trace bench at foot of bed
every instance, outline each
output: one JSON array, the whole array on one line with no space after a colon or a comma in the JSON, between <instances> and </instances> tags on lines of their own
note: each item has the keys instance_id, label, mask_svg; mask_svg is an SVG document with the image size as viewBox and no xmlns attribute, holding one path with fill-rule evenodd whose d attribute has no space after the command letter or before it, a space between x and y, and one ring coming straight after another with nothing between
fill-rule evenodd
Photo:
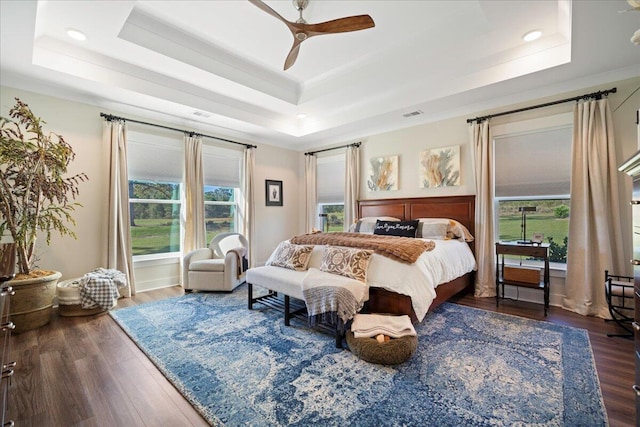
<instances>
[{"instance_id":1,"label":"bench at foot of bed","mask_svg":"<svg viewBox=\"0 0 640 427\"><path fill-rule=\"evenodd\" d=\"M259 303L266 306L280 311L284 313L284 322L285 326L290 326L290 322L291 318L298 318L308 322L307 310L303 300L300 298L290 296L282 292L278 292L273 290L267 289L267 294L256 296L253 295L253 284L247 281L248 293L248 309L252 311L254 303ZM342 348L342 346L345 330L344 326L340 320L337 325L317 324L316 327L335 336L335 340L336 348Z\"/></svg>"}]
</instances>

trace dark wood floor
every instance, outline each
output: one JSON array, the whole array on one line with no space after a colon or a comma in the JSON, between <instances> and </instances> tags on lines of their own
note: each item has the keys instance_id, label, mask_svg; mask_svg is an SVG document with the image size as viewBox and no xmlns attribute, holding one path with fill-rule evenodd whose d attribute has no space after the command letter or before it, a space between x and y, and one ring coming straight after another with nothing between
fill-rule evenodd
<instances>
[{"instance_id":1,"label":"dark wood floor","mask_svg":"<svg viewBox=\"0 0 640 427\"><path fill-rule=\"evenodd\" d=\"M20 426L202 426L207 424L192 407L155 367L108 315L66 318L55 315L48 326L12 337L12 356L18 363L11 387L8 416ZM601 319L587 318L551 306L548 317L544 318L541 305L506 300L497 311L587 329L589 333L611 427L635 425L634 394L632 387L634 379L633 341L628 339L607 337L605 333L616 329ZM121 299L119 305L124 307L183 294L180 287L141 293L130 299ZM494 299L477 299L471 296L464 296L455 301L460 304L491 310L496 310Z\"/></svg>"}]
</instances>

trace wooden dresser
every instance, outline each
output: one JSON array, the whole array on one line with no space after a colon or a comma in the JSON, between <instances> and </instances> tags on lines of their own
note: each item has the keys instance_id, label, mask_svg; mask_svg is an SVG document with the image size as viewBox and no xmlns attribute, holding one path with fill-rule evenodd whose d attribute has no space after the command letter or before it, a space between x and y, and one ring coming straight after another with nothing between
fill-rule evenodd
<instances>
[{"instance_id":1,"label":"wooden dresser","mask_svg":"<svg viewBox=\"0 0 640 427\"><path fill-rule=\"evenodd\" d=\"M14 278L15 268L15 259L16 253L14 243L0 243L0 346L0 364L1 368L0 393L0 427L9 427L14 425L13 421L6 419L9 389L16 364L11 358L11 332L14 328L14 324L9 320L10 300L14 292L8 282Z\"/></svg>"},{"instance_id":2,"label":"wooden dresser","mask_svg":"<svg viewBox=\"0 0 640 427\"><path fill-rule=\"evenodd\" d=\"M636 425L640 427L640 151L639 151L622 165L619 170L631 176L633 180L633 189L631 201L632 210L633 257L631 262L634 266L635 309L633 326L635 343L635 361L636 369L634 389L636 394Z\"/></svg>"},{"instance_id":3,"label":"wooden dresser","mask_svg":"<svg viewBox=\"0 0 640 427\"><path fill-rule=\"evenodd\" d=\"M9 388L16 363L10 360L11 354L11 346L10 344L11 332L14 327L13 323L9 319L9 314L10 298L13 293L11 286L3 286L0 290L0 340L2 347L0 350L0 364L2 367L0 385L0 394L1 426L14 426L13 421L6 419Z\"/></svg>"}]
</instances>

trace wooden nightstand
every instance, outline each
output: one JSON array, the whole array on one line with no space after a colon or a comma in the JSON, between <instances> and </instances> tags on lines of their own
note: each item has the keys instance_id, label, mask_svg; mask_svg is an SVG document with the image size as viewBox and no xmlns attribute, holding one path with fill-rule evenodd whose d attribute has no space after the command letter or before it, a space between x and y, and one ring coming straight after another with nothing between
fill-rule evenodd
<instances>
[{"instance_id":1,"label":"wooden nightstand","mask_svg":"<svg viewBox=\"0 0 640 427\"><path fill-rule=\"evenodd\" d=\"M544 294L544 315L547 316L549 304L549 244L520 244L513 242L498 242L496 245L496 305L499 305L499 300L504 297L504 286L507 285L539 289L543 290ZM530 280L526 278L528 272L523 269L521 279L517 274L518 266L513 266L512 276L505 278L505 255L510 255L541 258L544 262L543 280L539 280L539 272L536 280ZM507 265L508 269L512 266Z\"/></svg>"}]
</instances>

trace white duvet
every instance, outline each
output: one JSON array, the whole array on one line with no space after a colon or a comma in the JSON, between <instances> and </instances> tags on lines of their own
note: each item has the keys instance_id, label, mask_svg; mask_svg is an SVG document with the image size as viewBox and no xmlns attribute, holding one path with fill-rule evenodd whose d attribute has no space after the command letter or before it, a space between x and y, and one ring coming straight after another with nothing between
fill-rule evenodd
<instances>
[{"instance_id":1,"label":"white duvet","mask_svg":"<svg viewBox=\"0 0 640 427\"><path fill-rule=\"evenodd\" d=\"M450 281L476 269L476 261L467 243L456 240L435 240L436 246L432 251L424 252L414 264L407 264L391 260L375 253L368 267L367 282L370 287L378 287L411 297L413 309L419 321L423 319L436 294L435 288L439 285Z\"/></svg>"},{"instance_id":2,"label":"white duvet","mask_svg":"<svg viewBox=\"0 0 640 427\"><path fill-rule=\"evenodd\" d=\"M436 295L435 288L440 284L446 283L476 269L476 261L467 243L456 240L434 240L436 246L432 251L424 252L415 263L409 264L398 262L378 254L372 256L367 273L367 284L371 287L381 288L411 297L413 309L419 321L423 319ZM318 245L314 247L308 267L320 268L324 249L324 245Z\"/></svg>"}]
</instances>

